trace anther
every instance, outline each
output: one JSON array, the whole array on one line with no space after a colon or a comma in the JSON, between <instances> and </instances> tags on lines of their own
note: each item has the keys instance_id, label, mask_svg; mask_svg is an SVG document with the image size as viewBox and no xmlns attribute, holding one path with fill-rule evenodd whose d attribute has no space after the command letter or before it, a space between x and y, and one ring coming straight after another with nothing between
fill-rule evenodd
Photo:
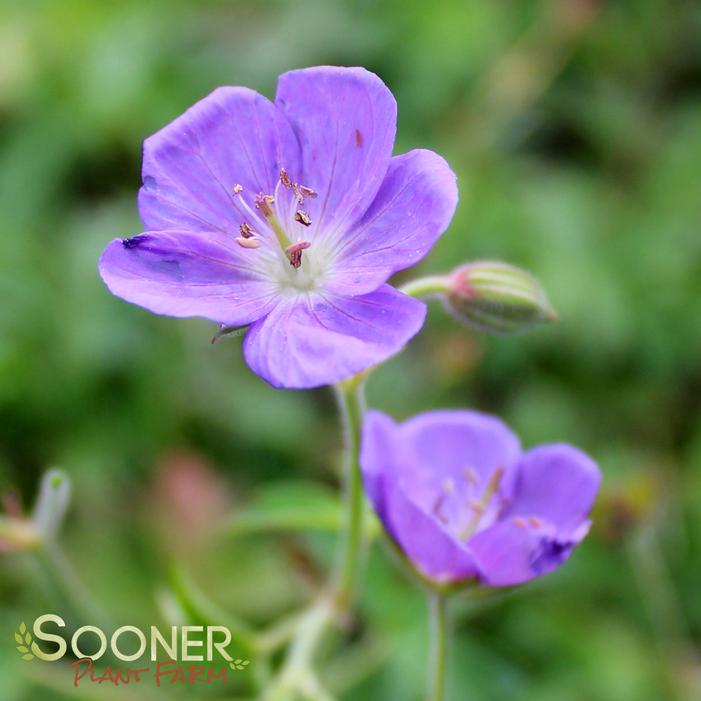
<instances>
[{"instance_id":1,"label":"anther","mask_svg":"<svg viewBox=\"0 0 701 701\"><path fill-rule=\"evenodd\" d=\"M311 243L303 240L295 243L285 248L285 252L289 259L291 266L296 269L301 266L302 256L302 252L310 247Z\"/></svg>"},{"instance_id":2,"label":"anther","mask_svg":"<svg viewBox=\"0 0 701 701\"><path fill-rule=\"evenodd\" d=\"M448 496L452 495L455 490L455 485L453 480L447 477L441 484L441 488L444 494Z\"/></svg>"},{"instance_id":3,"label":"anther","mask_svg":"<svg viewBox=\"0 0 701 701\"><path fill-rule=\"evenodd\" d=\"M464 473L467 480L470 484L474 486L478 486L479 482L478 476L476 472L472 467L466 468Z\"/></svg>"},{"instance_id":4,"label":"anther","mask_svg":"<svg viewBox=\"0 0 701 701\"><path fill-rule=\"evenodd\" d=\"M294 217L296 221L306 226L310 226L312 222L310 217L305 211L300 209L296 211Z\"/></svg>"},{"instance_id":5,"label":"anther","mask_svg":"<svg viewBox=\"0 0 701 701\"><path fill-rule=\"evenodd\" d=\"M303 185L298 185L298 190L302 197L310 198L313 199L317 197L317 192L311 188Z\"/></svg>"},{"instance_id":6,"label":"anther","mask_svg":"<svg viewBox=\"0 0 701 701\"><path fill-rule=\"evenodd\" d=\"M531 526L536 529L540 528L542 524L538 518L534 516L531 516L528 520Z\"/></svg>"},{"instance_id":7,"label":"anther","mask_svg":"<svg viewBox=\"0 0 701 701\"><path fill-rule=\"evenodd\" d=\"M513 523L520 528L525 529L529 526L528 525L527 522L522 518L520 517L516 517L513 519Z\"/></svg>"},{"instance_id":8,"label":"anther","mask_svg":"<svg viewBox=\"0 0 701 701\"><path fill-rule=\"evenodd\" d=\"M296 183L292 183L291 188L294 194L297 203L301 205L304 201L304 197L301 192L299 185Z\"/></svg>"},{"instance_id":9,"label":"anther","mask_svg":"<svg viewBox=\"0 0 701 701\"><path fill-rule=\"evenodd\" d=\"M242 247L248 249L255 249L259 248L261 244L260 240L256 238L240 236L235 238L236 242Z\"/></svg>"},{"instance_id":10,"label":"anther","mask_svg":"<svg viewBox=\"0 0 701 701\"><path fill-rule=\"evenodd\" d=\"M281 168L280 173L280 181L284 187L290 189L294 186L287 172L284 168Z\"/></svg>"},{"instance_id":11,"label":"anther","mask_svg":"<svg viewBox=\"0 0 701 701\"><path fill-rule=\"evenodd\" d=\"M255 232L253 230L248 223L244 222L240 224L240 232L242 237L246 239L253 238Z\"/></svg>"},{"instance_id":12,"label":"anther","mask_svg":"<svg viewBox=\"0 0 701 701\"><path fill-rule=\"evenodd\" d=\"M234 195L238 195L243 191L243 187L242 185L238 183L233 186L232 190Z\"/></svg>"},{"instance_id":13,"label":"anther","mask_svg":"<svg viewBox=\"0 0 701 701\"><path fill-rule=\"evenodd\" d=\"M442 523L447 525L448 519L443 512L447 497L450 497L454 492L455 486L453 480L447 477L441 484L441 491L434 504L433 511L434 514Z\"/></svg>"}]
</instances>

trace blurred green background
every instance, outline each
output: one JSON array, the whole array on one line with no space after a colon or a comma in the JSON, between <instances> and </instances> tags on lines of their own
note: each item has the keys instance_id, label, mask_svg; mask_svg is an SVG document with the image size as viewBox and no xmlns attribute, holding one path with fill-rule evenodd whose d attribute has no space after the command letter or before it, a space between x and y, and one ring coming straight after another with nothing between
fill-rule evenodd
<instances>
[{"instance_id":1,"label":"blurred green background","mask_svg":"<svg viewBox=\"0 0 701 701\"><path fill-rule=\"evenodd\" d=\"M369 403L401 418L432 407L469 406L500 414L520 433L526 446L545 441L570 440L598 459L606 477L592 534L564 569L489 606L458 610L452 699L483 701L653 701L701 698L701 53L701 4L692 0L482 0L296 0L288 2L1 0L0 19L0 488L9 515L31 506L43 470L59 464L73 479L74 499L62 537L63 549L96 601L119 623L156 624L182 608L194 585L227 611L262 626L308 600L329 560L341 440L331 391L283 392L270 389L244 366L237 338L210 345L211 324L156 317L108 295L97 275L96 258L109 239L141 231L136 206L142 140L220 84L241 84L273 96L278 73L317 64L363 65L383 77L399 101L398 152L423 145L444 154L459 177L461 200L453 225L419 269L432 274L479 257L500 258L531 269L543 282L562 321L526 336L498 339L471 334L433 305L425 330L407 351L377 372L369 385ZM414 701L422 696L426 639L424 602L380 544L373 547L357 626L345 654L327 665L328 686L349 700ZM0 554L0 674L3 700L231 697L236 688L100 691L90 685L73 690L67 666L22 662L14 648L13 630L56 605L26 552ZM268 533L264 504L288 503L295 492L315 532ZM331 487L316 496L304 481ZM234 682L246 694L244 674Z\"/></svg>"}]
</instances>

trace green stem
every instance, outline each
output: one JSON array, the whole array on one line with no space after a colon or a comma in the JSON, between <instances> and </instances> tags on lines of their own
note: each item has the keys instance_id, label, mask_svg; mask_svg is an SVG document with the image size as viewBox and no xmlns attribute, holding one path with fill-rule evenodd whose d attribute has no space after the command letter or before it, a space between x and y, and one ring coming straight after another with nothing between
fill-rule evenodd
<instances>
[{"instance_id":1,"label":"green stem","mask_svg":"<svg viewBox=\"0 0 701 701\"><path fill-rule=\"evenodd\" d=\"M280 674L274 684L267 690L263 696L264 701L287 701L295 698L305 691L315 678L313 671L313 659L327 627L333 620L334 614L334 608L328 599L321 599L300 619L297 634L293 640Z\"/></svg>"},{"instance_id":2,"label":"green stem","mask_svg":"<svg viewBox=\"0 0 701 701\"><path fill-rule=\"evenodd\" d=\"M288 669L300 671L303 677L310 669L312 660L327 625L333 618L333 611L328 601L322 600L308 612L299 628L300 633L295 639L289 653L288 660Z\"/></svg>"},{"instance_id":3,"label":"green stem","mask_svg":"<svg viewBox=\"0 0 701 701\"><path fill-rule=\"evenodd\" d=\"M410 281L400 287L400 291L409 296L416 298L428 296L449 294L451 290L450 277L437 275L435 276L427 276Z\"/></svg>"},{"instance_id":4,"label":"green stem","mask_svg":"<svg viewBox=\"0 0 701 701\"><path fill-rule=\"evenodd\" d=\"M333 701L320 684L313 670L314 658L326 632L340 613L345 613L352 604L359 576L363 539L364 513L364 495L359 463L359 454L362 424L365 409L364 390L365 374L360 374L338 384L336 388L340 407L345 442L344 449L345 458L344 485L345 522L337 567L332 577L330 595L323 597L296 622L296 631L281 671L276 680L263 696L265 701L289 701L300 696L311 701Z\"/></svg>"},{"instance_id":5,"label":"green stem","mask_svg":"<svg viewBox=\"0 0 701 701\"><path fill-rule=\"evenodd\" d=\"M446 692L446 679L450 630L447 607L449 602L445 596L437 592L432 592L429 597L430 621L431 636L430 641L429 680L428 701L444 701Z\"/></svg>"},{"instance_id":6,"label":"green stem","mask_svg":"<svg viewBox=\"0 0 701 701\"><path fill-rule=\"evenodd\" d=\"M362 425L365 409L364 385L365 377L357 376L339 384L337 389L345 440L344 490L345 522L344 533L335 578L335 588L338 608L346 611L352 604L358 579L362 555L364 503L364 496L359 461L359 455Z\"/></svg>"}]
</instances>

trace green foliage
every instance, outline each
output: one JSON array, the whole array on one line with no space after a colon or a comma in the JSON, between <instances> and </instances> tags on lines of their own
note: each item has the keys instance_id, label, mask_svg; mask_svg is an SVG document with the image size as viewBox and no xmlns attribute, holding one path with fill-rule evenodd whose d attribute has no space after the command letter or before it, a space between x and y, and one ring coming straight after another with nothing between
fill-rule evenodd
<instances>
[{"instance_id":1,"label":"green foliage","mask_svg":"<svg viewBox=\"0 0 701 701\"><path fill-rule=\"evenodd\" d=\"M324 530L339 531L342 525L342 509L337 496L330 490L312 482L276 482L262 488L255 497L231 519L229 529L236 534L260 531L280 531L285 532L315 530Z\"/></svg>"}]
</instances>

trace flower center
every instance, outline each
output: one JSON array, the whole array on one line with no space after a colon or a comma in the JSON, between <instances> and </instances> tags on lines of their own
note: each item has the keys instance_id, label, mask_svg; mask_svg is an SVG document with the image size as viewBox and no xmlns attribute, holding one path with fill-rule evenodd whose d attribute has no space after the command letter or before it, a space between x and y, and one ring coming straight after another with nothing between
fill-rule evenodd
<instances>
[{"instance_id":1,"label":"flower center","mask_svg":"<svg viewBox=\"0 0 701 701\"><path fill-rule=\"evenodd\" d=\"M454 479L445 479L440 486L440 492L434 503L433 512L463 542L467 541L477 532L489 526L496 520L503 505L498 491L504 474L503 466L494 470L486 481L481 481L476 471L468 467L464 472L464 478L457 486Z\"/></svg>"},{"instance_id":2,"label":"flower center","mask_svg":"<svg viewBox=\"0 0 701 701\"><path fill-rule=\"evenodd\" d=\"M313 244L302 236L303 230L312 224L310 216L302 207L306 198L313 198L318 195L309 187L293 182L284 167L273 194L259 193L253 199L253 209L244 197L242 185L235 184L232 191L238 206L245 217L239 227L240 234L235 241L243 248L250 250L252 256L260 256L261 260L251 263L264 263L264 267L282 287L306 291L314 289L320 282L320 257L316 255L317 265L305 263L302 274L303 263L309 256L303 254Z\"/></svg>"}]
</instances>

